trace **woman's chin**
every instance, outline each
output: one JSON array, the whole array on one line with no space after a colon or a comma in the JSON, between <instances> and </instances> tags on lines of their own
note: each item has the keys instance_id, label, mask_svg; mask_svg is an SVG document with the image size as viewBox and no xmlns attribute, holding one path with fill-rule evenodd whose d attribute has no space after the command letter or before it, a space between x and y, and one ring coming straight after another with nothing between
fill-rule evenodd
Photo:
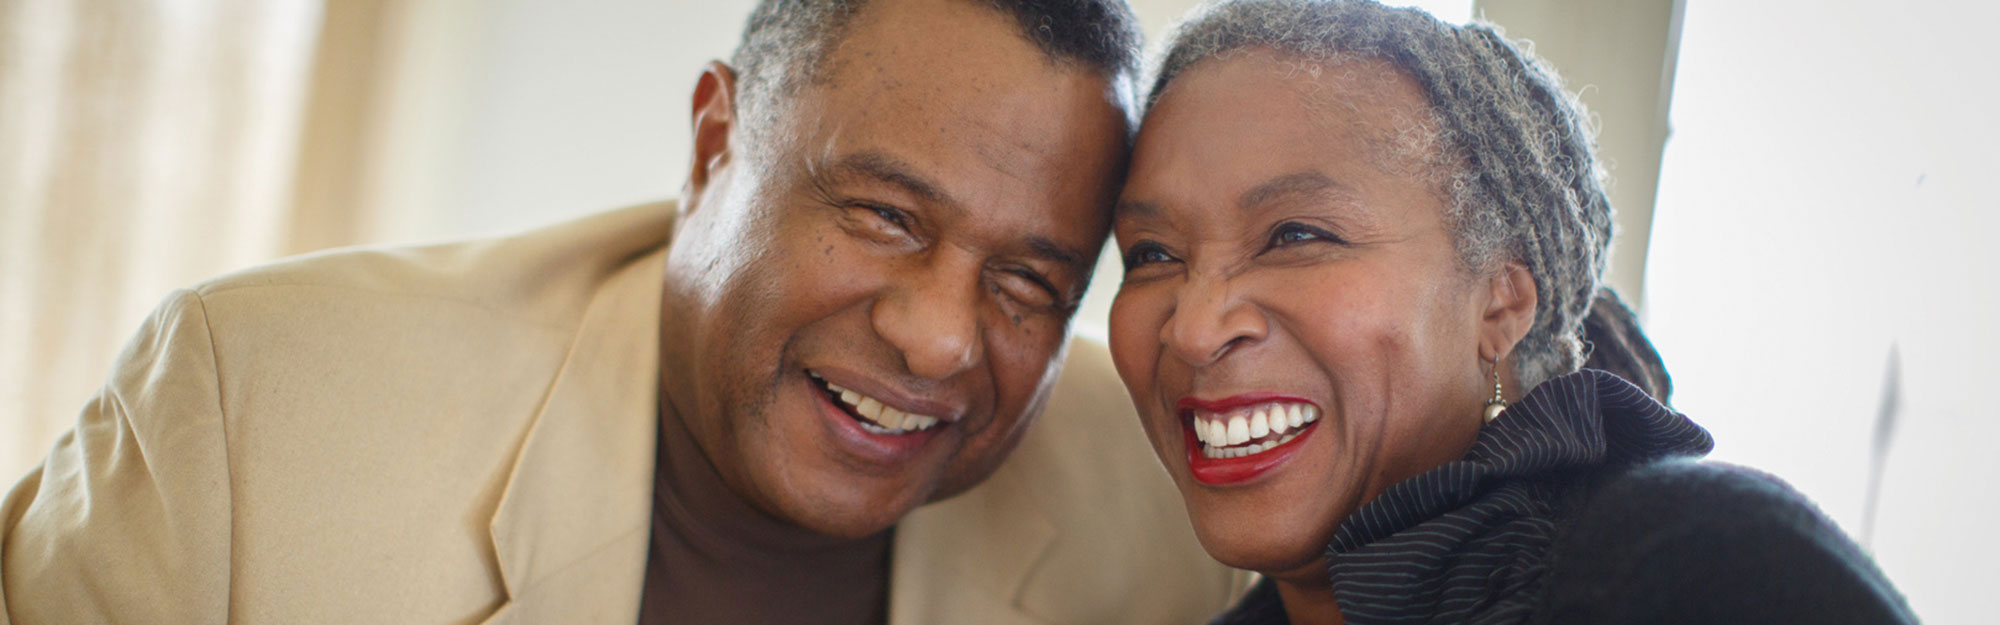
<instances>
[{"instance_id":1,"label":"woman's chin","mask_svg":"<svg viewBox=\"0 0 2000 625\"><path fill-rule=\"evenodd\" d=\"M1199 541L1212 558L1233 568L1254 571L1270 576L1283 577L1302 570L1324 573L1323 552L1329 537L1319 536L1325 528L1311 527L1287 527L1282 523L1270 523L1271 516L1251 515L1233 515L1227 519L1196 515L1193 524ZM1260 516L1264 522L1251 522Z\"/></svg>"}]
</instances>

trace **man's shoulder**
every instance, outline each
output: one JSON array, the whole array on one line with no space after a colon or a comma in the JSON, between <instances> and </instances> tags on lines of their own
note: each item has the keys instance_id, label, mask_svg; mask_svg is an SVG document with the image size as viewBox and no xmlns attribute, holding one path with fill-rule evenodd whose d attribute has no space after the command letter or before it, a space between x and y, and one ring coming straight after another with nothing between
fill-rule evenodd
<instances>
[{"instance_id":1,"label":"man's shoulder","mask_svg":"<svg viewBox=\"0 0 2000 625\"><path fill-rule=\"evenodd\" d=\"M618 210L512 236L421 247L347 249L297 258L217 278L170 299L167 308L197 309L207 329L205 342L176 347L200 352L212 364L223 411L237 435L232 444L261 441L266 447L309 442L331 449L344 440L363 450L389 431L404 440L459 442L444 424L463 419L465 428L531 414L564 364L595 298L620 274L656 260L670 233L672 206L658 204ZM643 306L621 305L615 324L658 324ZM483 440L466 443L474 447L503 443Z\"/></svg>"},{"instance_id":2,"label":"man's shoulder","mask_svg":"<svg viewBox=\"0 0 2000 625\"><path fill-rule=\"evenodd\" d=\"M669 201L606 211L570 221L503 236L412 246L367 246L336 249L302 255L220 276L193 286L190 290L214 315L216 309L296 320L313 320L329 301L346 306L399 306L433 310L481 310L535 323L559 324L575 316L599 282L627 262L663 247L671 235L675 205Z\"/></svg>"}]
</instances>

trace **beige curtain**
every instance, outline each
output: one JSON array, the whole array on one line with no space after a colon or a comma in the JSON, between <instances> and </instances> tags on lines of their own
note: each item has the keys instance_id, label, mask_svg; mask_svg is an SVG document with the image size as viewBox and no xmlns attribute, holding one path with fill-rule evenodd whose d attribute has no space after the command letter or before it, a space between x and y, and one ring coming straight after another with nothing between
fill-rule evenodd
<instances>
[{"instance_id":1,"label":"beige curtain","mask_svg":"<svg viewBox=\"0 0 2000 625\"><path fill-rule=\"evenodd\" d=\"M372 233L366 175L374 105L385 43L397 36L390 1L360 0L0 0L0 484L10 484L39 460L102 381L112 359L145 314L170 291L219 273L291 253L352 242Z\"/></svg>"}]
</instances>

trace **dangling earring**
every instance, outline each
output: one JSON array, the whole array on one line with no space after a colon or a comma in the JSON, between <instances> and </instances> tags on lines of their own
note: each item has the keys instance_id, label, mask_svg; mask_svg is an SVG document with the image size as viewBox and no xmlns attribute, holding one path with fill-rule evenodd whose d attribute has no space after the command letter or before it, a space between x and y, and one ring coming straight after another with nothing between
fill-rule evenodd
<instances>
[{"instance_id":1,"label":"dangling earring","mask_svg":"<svg viewBox=\"0 0 2000 625\"><path fill-rule=\"evenodd\" d=\"M1484 422L1490 423L1497 419L1508 406L1503 396L1503 391L1500 379L1498 362L1496 362L1494 370L1494 394L1492 399L1486 404L1484 412Z\"/></svg>"}]
</instances>

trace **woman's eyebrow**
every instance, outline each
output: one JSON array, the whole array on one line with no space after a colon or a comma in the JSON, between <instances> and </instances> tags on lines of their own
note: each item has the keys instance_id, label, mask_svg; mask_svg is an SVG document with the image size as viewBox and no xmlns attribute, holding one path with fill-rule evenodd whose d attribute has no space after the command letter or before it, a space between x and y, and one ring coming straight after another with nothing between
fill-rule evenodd
<instances>
[{"instance_id":1,"label":"woman's eyebrow","mask_svg":"<svg viewBox=\"0 0 2000 625\"><path fill-rule=\"evenodd\" d=\"M1114 207L1113 219L1130 218L1143 219L1157 217L1161 212L1159 206L1151 202L1136 200L1121 200Z\"/></svg>"},{"instance_id":2,"label":"woman's eyebrow","mask_svg":"<svg viewBox=\"0 0 2000 625\"><path fill-rule=\"evenodd\" d=\"M1286 195L1317 192L1342 186L1331 178L1316 171L1302 171L1277 176L1255 186L1240 195L1237 202L1239 207L1248 208L1257 206Z\"/></svg>"}]
</instances>

